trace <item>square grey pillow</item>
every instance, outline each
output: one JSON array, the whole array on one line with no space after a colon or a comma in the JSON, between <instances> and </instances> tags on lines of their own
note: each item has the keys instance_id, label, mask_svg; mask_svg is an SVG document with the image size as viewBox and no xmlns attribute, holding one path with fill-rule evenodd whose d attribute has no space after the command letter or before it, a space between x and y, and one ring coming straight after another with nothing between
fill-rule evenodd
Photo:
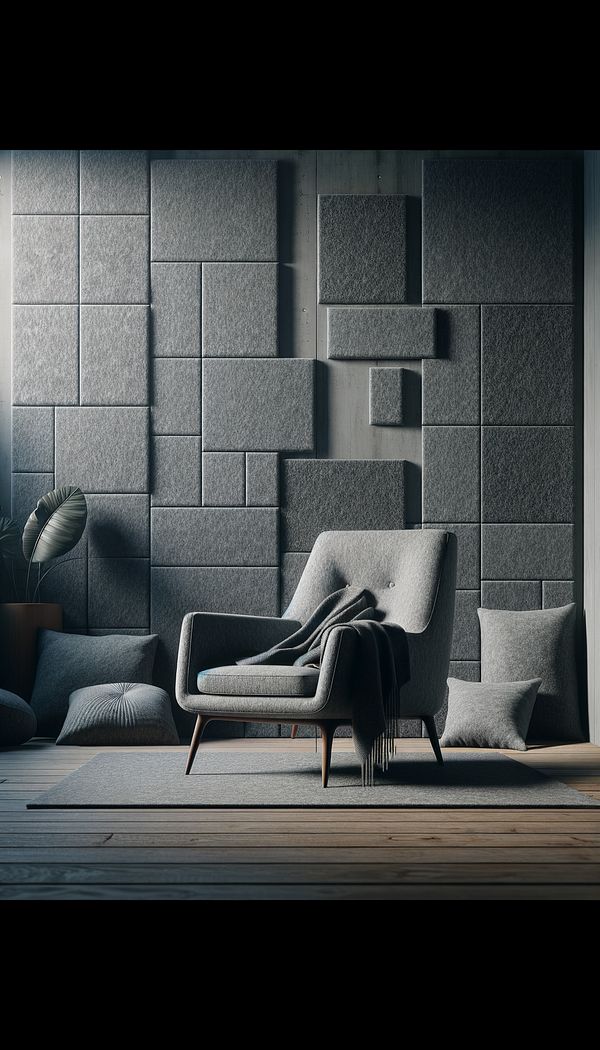
<instances>
[{"instance_id":1,"label":"square grey pillow","mask_svg":"<svg viewBox=\"0 0 600 1050\"><path fill-rule=\"evenodd\" d=\"M448 711L444 733L440 742L442 747L465 747L506 748L523 751L527 750L525 740L541 679L537 678L530 681L506 682L487 684L449 678Z\"/></svg>"},{"instance_id":2,"label":"square grey pillow","mask_svg":"<svg viewBox=\"0 0 600 1050\"><path fill-rule=\"evenodd\" d=\"M500 610L478 609L481 631L481 682L501 682L530 680L539 676L542 681L535 704L528 735L530 739L547 740L579 741L584 738L578 694L575 658L575 621L576 605L572 604L554 609L515 612Z\"/></svg>"},{"instance_id":3,"label":"square grey pillow","mask_svg":"<svg viewBox=\"0 0 600 1050\"><path fill-rule=\"evenodd\" d=\"M133 636L127 635L89 636L62 633L44 629L38 631L37 648L37 666L31 705L37 717L39 735L55 736L60 732L68 711L70 693L83 687L118 681L151 684L155 654L158 640L158 635Z\"/></svg>"}]
</instances>

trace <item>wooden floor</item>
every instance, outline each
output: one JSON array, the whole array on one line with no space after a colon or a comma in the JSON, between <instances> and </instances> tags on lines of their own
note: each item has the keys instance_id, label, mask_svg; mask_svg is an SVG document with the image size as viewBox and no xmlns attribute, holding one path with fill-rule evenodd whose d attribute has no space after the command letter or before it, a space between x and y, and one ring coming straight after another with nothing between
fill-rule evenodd
<instances>
[{"instance_id":1,"label":"wooden floor","mask_svg":"<svg viewBox=\"0 0 600 1050\"><path fill-rule=\"evenodd\" d=\"M27 802L103 749L63 747L37 740L19 749L0 751L0 900L192 899L201 900L492 900L515 899L556 900L600 900L600 810L388 810L74 810L26 811ZM532 749L528 754L505 752L600 800L600 747L584 744ZM314 740L246 740L207 743L204 748L315 749ZM424 740L402 740L401 749L414 750L430 747ZM342 739L335 746L346 750L352 743Z\"/></svg>"}]
</instances>

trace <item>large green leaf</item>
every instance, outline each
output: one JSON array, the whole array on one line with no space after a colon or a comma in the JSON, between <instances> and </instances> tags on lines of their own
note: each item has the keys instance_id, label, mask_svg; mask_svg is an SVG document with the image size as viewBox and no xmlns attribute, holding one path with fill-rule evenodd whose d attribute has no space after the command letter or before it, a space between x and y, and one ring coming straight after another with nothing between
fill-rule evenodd
<instances>
[{"instance_id":1,"label":"large green leaf","mask_svg":"<svg viewBox=\"0 0 600 1050\"><path fill-rule=\"evenodd\" d=\"M66 486L54 490L41 498L28 520L23 531L22 546L25 558L34 563L45 562L65 554L73 548L82 536L87 518L87 507L85 498L79 487Z\"/></svg>"},{"instance_id":2,"label":"large green leaf","mask_svg":"<svg viewBox=\"0 0 600 1050\"><path fill-rule=\"evenodd\" d=\"M20 535L18 527L14 521L7 517L0 517L0 557L4 556L12 559L20 557Z\"/></svg>"}]
</instances>

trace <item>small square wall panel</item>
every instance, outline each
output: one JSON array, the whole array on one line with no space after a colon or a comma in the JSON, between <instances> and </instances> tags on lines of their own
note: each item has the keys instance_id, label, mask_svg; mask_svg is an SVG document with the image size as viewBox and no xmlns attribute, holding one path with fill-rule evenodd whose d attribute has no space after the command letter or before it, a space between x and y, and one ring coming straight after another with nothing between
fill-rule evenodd
<instances>
[{"instance_id":1,"label":"small square wall panel","mask_svg":"<svg viewBox=\"0 0 600 1050\"><path fill-rule=\"evenodd\" d=\"M279 466L277 453L258 453L248 452L246 456L246 505L251 506L279 506Z\"/></svg>"},{"instance_id":2,"label":"small square wall panel","mask_svg":"<svg viewBox=\"0 0 600 1050\"><path fill-rule=\"evenodd\" d=\"M480 520L480 427L462 426L433 427L423 427L422 435L423 449L423 474L422 483L423 521L432 522L443 520L453 520L457 522L476 522Z\"/></svg>"},{"instance_id":3,"label":"small square wall panel","mask_svg":"<svg viewBox=\"0 0 600 1050\"><path fill-rule=\"evenodd\" d=\"M84 492L115 493L148 492L148 412L146 408L83 407L79 408L57 408L56 413L56 473L57 485L75 484L81 487Z\"/></svg>"},{"instance_id":4,"label":"small square wall panel","mask_svg":"<svg viewBox=\"0 0 600 1050\"><path fill-rule=\"evenodd\" d=\"M79 209L78 197L79 159L77 150L14 150L12 158L12 201L13 213L40 214L77 214Z\"/></svg>"},{"instance_id":5,"label":"small square wall panel","mask_svg":"<svg viewBox=\"0 0 600 1050\"><path fill-rule=\"evenodd\" d=\"M200 483L201 473L201 437L191 436L156 436L153 440L152 465L152 505L157 506L198 506L201 501Z\"/></svg>"},{"instance_id":6,"label":"small square wall panel","mask_svg":"<svg viewBox=\"0 0 600 1050\"><path fill-rule=\"evenodd\" d=\"M12 414L12 469L16 471L30 472L52 472L54 468L54 409L50 407L13 407Z\"/></svg>"},{"instance_id":7,"label":"small square wall panel","mask_svg":"<svg viewBox=\"0 0 600 1050\"><path fill-rule=\"evenodd\" d=\"M482 529L482 574L484 578L500 580L517 579L530 579L550 581L562 581L573 575L574 567L574 526L569 524L483 524Z\"/></svg>"},{"instance_id":8,"label":"small square wall panel","mask_svg":"<svg viewBox=\"0 0 600 1050\"><path fill-rule=\"evenodd\" d=\"M209 451L313 451L313 413L314 361L307 359L246 360L242 359L204 359L203 364L203 381L202 390L203 448Z\"/></svg>"},{"instance_id":9,"label":"small square wall panel","mask_svg":"<svg viewBox=\"0 0 600 1050\"><path fill-rule=\"evenodd\" d=\"M276 161L234 160L159 160L152 163L152 259L156 261L234 261L274 261L277 256L277 216Z\"/></svg>"},{"instance_id":10,"label":"small square wall panel","mask_svg":"<svg viewBox=\"0 0 600 1050\"><path fill-rule=\"evenodd\" d=\"M82 303L111 304L149 303L148 222L146 216L81 216L81 299Z\"/></svg>"},{"instance_id":11,"label":"small square wall panel","mask_svg":"<svg viewBox=\"0 0 600 1050\"><path fill-rule=\"evenodd\" d=\"M152 512L152 561L154 565L177 566L187 565L228 566L278 566L278 513L276 509L235 508L231 509L213 508L155 508Z\"/></svg>"},{"instance_id":12,"label":"small square wall panel","mask_svg":"<svg viewBox=\"0 0 600 1050\"><path fill-rule=\"evenodd\" d=\"M543 605L544 609L560 607L575 602L575 592L574 581L544 581L542 585Z\"/></svg>"},{"instance_id":13,"label":"small square wall panel","mask_svg":"<svg viewBox=\"0 0 600 1050\"><path fill-rule=\"evenodd\" d=\"M81 155L81 214L147 214L149 210L149 185L147 151L117 150L82 150Z\"/></svg>"},{"instance_id":14,"label":"small square wall panel","mask_svg":"<svg viewBox=\"0 0 600 1050\"><path fill-rule=\"evenodd\" d=\"M55 306L14 306L13 313L13 403L17 405L37 405L78 404L79 398L78 307L53 305Z\"/></svg>"},{"instance_id":15,"label":"small square wall panel","mask_svg":"<svg viewBox=\"0 0 600 1050\"><path fill-rule=\"evenodd\" d=\"M242 452L207 453L203 454L202 477L202 501L205 506L224 507L244 506L245 500L245 456Z\"/></svg>"},{"instance_id":16,"label":"small square wall panel","mask_svg":"<svg viewBox=\"0 0 600 1050\"><path fill-rule=\"evenodd\" d=\"M216 263L203 265L202 310L202 352L204 357L277 357L277 265L266 263Z\"/></svg>"},{"instance_id":17,"label":"small square wall panel","mask_svg":"<svg viewBox=\"0 0 600 1050\"><path fill-rule=\"evenodd\" d=\"M81 403L89 405L148 405L148 306L81 306L80 331Z\"/></svg>"},{"instance_id":18,"label":"small square wall panel","mask_svg":"<svg viewBox=\"0 0 600 1050\"><path fill-rule=\"evenodd\" d=\"M479 425L480 419L480 308L476 306L459 306L437 310L437 339L438 357L434 360L424 360L422 366L422 416L424 425Z\"/></svg>"},{"instance_id":19,"label":"small square wall panel","mask_svg":"<svg viewBox=\"0 0 600 1050\"><path fill-rule=\"evenodd\" d=\"M482 520L488 522L551 522L570 523L574 517L574 456L572 427L520 426L490 427L482 428Z\"/></svg>"},{"instance_id":20,"label":"small square wall panel","mask_svg":"<svg viewBox=\"0 0 600 1050\"><path fill-rule=\"evenodd\" d=\"M400 195L349 195L320 195L318 209L319 265L319 302L324 303L354 304L403 303L407 299L407 237L406 198Z\"/></svg>"},{"instance_id":21,"label":"small square wall panel","mask_svg":"<svg viewBox=\"0 0 600 1050\"><path fill-rule=\"evenodd\" d=\"M329 359L344 360L378 360L417 359L436 356L436 313L434 309L417 307L330 307L327 311L328 330L327 355Z\"/></svg>"},{"instance_id":22,"label":"small square wall panel","mask_svg":"<svg viewBox=\"0 0 600 1050\"><path fill-rule=\"evenodd\" d=\"M43 215L35 216L15 215L13 219L13 302L27 304L57 304L76 303L78 299L78 220L76 216L55 215Z\"/></svg>"},{"instance_id":23,"label":"small square wall panel","mask_svg":"<svg viewBox=\"0 0 600 1050\"><path fill-rule=\"evenodd\" d=\"M179 263L154 263L151 267L152 331L153 353L155 357L199 357L201 352L201 267L197 264Z\"/></svg>"},{"instance_id":24,"label":"small square wall panel","mask_svg":"<svg viewBox=\"0 0 600 1050\"><path fill-rule=\"evenodd\" d=\"M200 431L200 363L198 359L168 359L156 358L153 363L153 384L152 425L154 434L168 434L197 435Z\"/></svg>"},{"instance_id":25,"label":"small square wall panel","mask_svg":"<svg viewBox=\"0 0 600 1050\"><path fill-rule=\"evenodd\" d=\"M120 495L86 494L88 513L86 534L88 538L88 550L91 558L141 558L149 556L149 501L147 496L142 494Z\"/></svg>"},{"instance_id":26,"label":"small square wall panel","mask_svg":"<svg viewBox=\"0 0 600 1050\"><path fill-rule=\"evenodd\" d=\"M401 368L369 368L369 424L376 426L401 426L404 421L404 376L405 370Z\"/></svg>"},{"instance_id":27,"label":"small square wall panel","mask_svg":"<svg viewBox=\"0 0 600 1050\"><path fill-rule=\"evenodd\" d=\"M431 303L501 303L572 302L574 292L574 191L572 162L562 160L454 158L425 160L423 168L423 269L424 301Z\"/></svg>"}]
</instances>

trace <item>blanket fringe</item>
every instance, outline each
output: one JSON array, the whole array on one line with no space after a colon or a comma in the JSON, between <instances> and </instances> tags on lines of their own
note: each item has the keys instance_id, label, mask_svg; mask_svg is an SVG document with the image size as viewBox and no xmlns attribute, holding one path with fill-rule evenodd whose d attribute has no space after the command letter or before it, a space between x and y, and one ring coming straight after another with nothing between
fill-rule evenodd
<instances>
[{"instance_id":1,"label":"blanket fringe","mask_svg":"<svg viewBox=\"0 0 600 1050\"><path fill-rule=\"evenodd\" d=\"M400 700L398 687L394 687L389 692L384 701L385 719L385 729L375 740L369 753L361 764L361 782L363 787L371 787L374 782L375 767L379 768L384 772L388 769L390 761L396 755L396 739L398 735Z\"/></svg>"}]
</instances>

